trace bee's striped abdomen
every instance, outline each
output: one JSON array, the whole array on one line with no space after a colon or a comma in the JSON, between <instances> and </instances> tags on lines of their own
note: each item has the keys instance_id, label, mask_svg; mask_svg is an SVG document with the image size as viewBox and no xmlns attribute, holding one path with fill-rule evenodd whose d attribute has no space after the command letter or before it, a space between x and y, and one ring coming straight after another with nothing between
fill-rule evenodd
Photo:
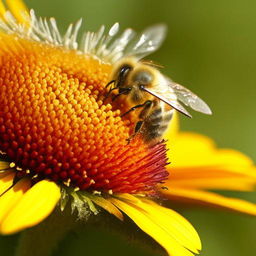
<instances>
[{"instance_id":1,"label":"bee's striped abdomen","mask_svg":"<svg viewBox=\"0 0 256 256\"><path fill-rule=\"evenodd\" d=\"M165 108L160 106L163 104L160 104L159 106L150 113L144 121L143 129L142 133L144 138L146 142L149 142L154 141L158 139L160 140L162 136L168 127L173 115L173 109L167 110L163 109Z\"/></svg>"}]
</instances>

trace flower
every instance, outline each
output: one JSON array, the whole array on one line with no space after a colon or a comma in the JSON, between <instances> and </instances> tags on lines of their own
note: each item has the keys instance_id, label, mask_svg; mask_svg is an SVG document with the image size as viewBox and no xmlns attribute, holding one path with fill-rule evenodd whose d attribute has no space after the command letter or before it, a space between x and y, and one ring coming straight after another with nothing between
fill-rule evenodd
<instances>
[{"instance_id":1,"label":"flower","mask_svg":"<svg viewBox=\"0 0 256 256\"><path fill-rule=\"evenodd\" d=\"M123 212L129 216L141 229L152 237L165 248L169 255L187 256L199 253L201 244L198 234L187 220L177 213L156 203L157 199L162 196L172 199L191 199L222 206L255 215L255 205L232 199L222 199L219 204L214 199L219 196L202 191L203 188L214 188L251 189L255 182L254 165L240 153L224 152L213 148L210 142L199 135L191 135L175 132L176 124L174 118L166 135L167 143L160 142L150 148L138 135L128 145L127 140L134 127L132 120L120 117L122 107L104 103L105 86L109 81L109 75L115 62L125 56L135 55L141 58L154 51L160 46L163 38L152 34L149 38L145 38L148 30L136 39L134 30L128 29L118 36L119 27L117 23L106 33L103 25L97 33L85 32L81 44L76 43L81 21L69 26L64 36L60 35L55 20L38 19L32 10L29 15L21 1L7 1L11 11L6 11L1 1L0 10L3 18L0 24L2 31L0 35L0 103L2 107L0 114L0 147L2 153L0 180L0 233L9 234L34 226L46 218L58 204L63 211L69 202L81 219L91 213L97 214L101 207L123 221ZM233 185L224 186L226 176L234 179ZM207 156L205 163L201 162L202 153ZM173 165L168 165L168 158L172 161ZM170 149L167 158L166 147ZM188 147L194 151L184 151ZM216 179L210 182L211 175ZM165 34L161 30L158 35Z\"/></svg>"}]
</instances>

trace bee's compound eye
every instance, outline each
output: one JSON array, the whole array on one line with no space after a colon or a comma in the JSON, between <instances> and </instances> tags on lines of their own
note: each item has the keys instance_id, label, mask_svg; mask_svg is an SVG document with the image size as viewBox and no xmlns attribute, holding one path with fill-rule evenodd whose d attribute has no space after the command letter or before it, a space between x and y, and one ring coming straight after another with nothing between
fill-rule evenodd
<instances>
[{"instance_id":1,"label":"bee's compound eye","mask_svg":"<svg viewBox=\"0 0 256 256\"><path fill-rule=\"evenodd\" d=\"M125 64L121 66L118 70L115 76L114 75L116 82L116 87L120 87L124 85L126 81L127 77L129 73L132 69L131 65Z\"/></svg>"},{"instance_id":2,"label":"bee's compound eye","mask_svg":"<svg viewBox=\"0 0 256 256\"><path fill-rule=\"evenodd\" d=\"M128 74L128 73L132 68L130 65L126 64L122 66L119 71L119 76L122 77Z\"/></svg>"},{"instance_id":3,"label":"bee's compound eye","mask_svg":"<svg viewBox=\"0 0 256 256\"><path fill-rule=\"evenodd\" d=\"M133 78L134 81L144 85L148 84L152 82L153 78L152 74L146 71L140 71L136 73Z\"/></svg>"}]
</instances>

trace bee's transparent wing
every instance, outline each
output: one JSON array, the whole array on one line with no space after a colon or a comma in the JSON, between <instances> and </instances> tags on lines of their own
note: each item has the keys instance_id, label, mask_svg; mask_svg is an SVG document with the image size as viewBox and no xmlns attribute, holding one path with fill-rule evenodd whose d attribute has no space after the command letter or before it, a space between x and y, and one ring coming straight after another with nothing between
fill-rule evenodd
<instances>
[{"instance_id":1,"label":"bee's transparent wing","mask_svg":"<svg viewBox=\"0 0 256 256\"><path fill-rule=\"evenodd\" d=\"M163 24L156 24L145 29L142 33L137 36L134 37L129 43L125 49L124 56L132 56L136 57L140 59L152 53L158 49L161 45L165 38L167 30L167 26Z\"/></svg>"},{"instance_id":2,"label":"bee's transparent wing","mask_svg":"<svg viewBox=\"0 0 256 256\"><path fill-rule=\"evenodd\" d=\"M161 93L154 90L143 87L141 89L145 91L153 96L157 98L161 101L172 107L183 114L189 117L192 117L188 111L176 100L176 97L173 97L173 92L169 90L168 89L167 93L165 92L161 92Z\"/></svg>"},{"instance_id":3,"label":"bee's transparent wing","mask_svg":"<svg viewBox=\"0 0 256 256\"><path fill-rule=\"evenodd\" d=\"M183 103L187 106L191 107L193 110L206 114L211 115L212 113L211 109L209 107L205 102L192 92L188 89L179 84L169 81L169 85L174 92L177 97L177 99Z\"/></svg>"}]
</instances>

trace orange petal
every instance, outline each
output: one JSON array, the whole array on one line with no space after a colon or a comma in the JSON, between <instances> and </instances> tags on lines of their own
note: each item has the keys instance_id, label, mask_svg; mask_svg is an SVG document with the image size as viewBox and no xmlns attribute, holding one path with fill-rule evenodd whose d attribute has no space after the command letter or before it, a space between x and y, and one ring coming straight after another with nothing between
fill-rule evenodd
<instances>
[{"instance_id":1,"label":"orange petal","mask_svg":"<svg viewBox=\"0 0 256 256\"><path fill-rule=\"evenodd\" d=\"M204 205L209 206L219 207L247 214L256 216L256 204L251 203L244 200L239 199L235 198L230 198L210 192L192 189L186 188L184 188L173 187L168 190L162 191L163 193L168 199L173 200L180 202L184 201L184 202L188 203Z\"/></svg>"},{"instance_id":2,"label":"orange petal","mask_svg":"<svg viewBox=\"0 0 256 256\"><path fill-rule=\"evenodd\" d=\"M251 191L255 188L256 182L256 169L251 167L245 166L239 168L227 166L211 167L209 166L201 167L173 168L173 170L170 166L170 175L168 181L166 182L166 186L172 188L173 186L177 187L201 189L217 189L232 190L247 191Z\"/></svg>"},{"instance_id":3,"label":"orange petal","mask_svg":"<svg viewBox=\"0 0 256 256\"><path fill-rule=\"evenodd\" d=\"M208 166L201 166L195 167L193 166L189 167L189 166L181 168L169 166L169 171L172 176L173 177L170 178L179 180L180 179L184 179L188 178L192 179L205 178L212 178L210 179L219 178L230 178L234 177L241 178L247 178L256 179L256 168L249 166L241 166L237 168L234 166L214 166L216 167Z\"/></svg>"},{"instance_id":4,"label":"orange petal","mask_svg":"<svg viewBox=\"0 0 256 256\"><path fill-rule=\"evenodd\" d=\"M26 228L31 227L39 223L47 217L52 211L60 198L60 188L53 182L43 180L35 185L25 193L16 205L3 220L0 226L0 232L3 234L11 234L19 231Z\"/></svg>"},{"instance_id":5,"label":"orange petal","mask_svg":"<svg viewBox=\"0 0 256 256\"><path fill-rule=\"evenodd\" d=\"M188 189L212 189L225 190L246 191L252 191L254 190L256 181L251 179L252 178L240 178L236 177L226 178L201 178L195 179L187 177L188 178L180 179L171 179L166 182L164 186L172 188L175 187L182 187Z\"/></svg>"}]
</instances>

